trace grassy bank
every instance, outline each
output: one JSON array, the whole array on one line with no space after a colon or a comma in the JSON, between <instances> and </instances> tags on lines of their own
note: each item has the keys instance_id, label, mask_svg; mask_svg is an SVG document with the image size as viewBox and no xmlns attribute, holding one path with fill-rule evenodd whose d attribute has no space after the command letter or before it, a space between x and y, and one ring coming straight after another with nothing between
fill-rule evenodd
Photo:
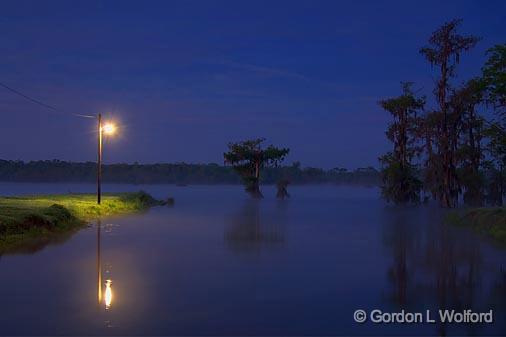
<instances>
[{"instance_id":1,"label":"grassy bank","mask_svg":"<svg viewBox=\"0 0 506 337\"><path fill-rule=\"evenodd\" d=\"M96 205L96 195L90 194L46 195L15 197L0 197L0 251L8 247L26 240L69 231L83 226L89 221L101 216L107 216L123 214L141 211L150 207L163 204L144 192L134 193L103 194L101 205Z\"/></svg>"},{"instance_id":2,"label":"grassy bank","mask_svg":"<svg viewBox=\"0 0 506 337\"><path fill-rule=\"evenodd\" d=\"M506 207L496 207L494 208L479 208L466 210L461 214L452 213L450 220L453 223L460 225L471 227L479 232L484 233L506 244Z\"/></svg>"}]
</instances>

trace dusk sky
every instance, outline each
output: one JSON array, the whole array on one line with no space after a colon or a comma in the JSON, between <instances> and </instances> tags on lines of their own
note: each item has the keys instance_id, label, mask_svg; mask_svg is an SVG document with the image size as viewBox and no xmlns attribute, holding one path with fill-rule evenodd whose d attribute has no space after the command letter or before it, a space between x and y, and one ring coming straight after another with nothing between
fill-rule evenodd
<instances>
[{"instance_id":1,"label":"dusk sky","mask_svg":"<svg viewBox=\"0 0 506 337\"><path fill-rule=\"evenodd\" d=\"M157 162L222 163L227 142L263 137L270 143L291 148L286 164L299 161L305 166L354 168L378 164L377 157L391 147L383 134L390 116L378 107L377 100L400 94L400 81L413 81L421 93L431 95L434 77L430 66L418 52L433 31L446 21L456 18L464 19L460 32L483 37L478 46L462 57L457 82L478 74L485 59L485 50L497 43L506 43L506 1L246 1L3 1L0 14L1 43L0 82L58 109L54 111L33 103L0 87L0 159L56 159L79 161L96 160L96 120L71 115L103 113L121 124L119 136L108 141L104 150L105 162Z\"/></svg>"}]
</instances>

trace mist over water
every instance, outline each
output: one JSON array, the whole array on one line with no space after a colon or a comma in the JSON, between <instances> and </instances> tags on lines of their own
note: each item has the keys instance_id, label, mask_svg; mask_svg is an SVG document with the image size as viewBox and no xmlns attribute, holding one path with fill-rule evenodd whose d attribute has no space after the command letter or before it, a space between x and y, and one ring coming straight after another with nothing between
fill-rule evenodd
<instances>
[{"instance_id":1,"label":"mist over water","mask_svg":"<svg viewBox=\"0 0 506 337\"><path fill-rule=\"evenodd\" d=\"M142 189L158 198L175 197L175 207L156 207L145 213L104 219L74 234L56 238L51 242L34 243L16 252L0 256L0 334L61 334L226 335L432 335L447 334L470 335L502 335L506 329L506 249L468 230L443 223L444 211L428 206L404 208L389 206L379 199L379 190L375 188L336 186L289 186L292 198L283 201L275 200L275 187L263 186L264 200L251 200L239 186L105 185L104 191L133 191ZM404 310L412 312L443 309L486 311L493 309L495 322L491 324L358 324L353 319L353 312L358 309L392 312ZM6 195L78 192L94 192L94 185L81 184L16 184L0 183L0 193Z\"/></svg>"}]
</instances>

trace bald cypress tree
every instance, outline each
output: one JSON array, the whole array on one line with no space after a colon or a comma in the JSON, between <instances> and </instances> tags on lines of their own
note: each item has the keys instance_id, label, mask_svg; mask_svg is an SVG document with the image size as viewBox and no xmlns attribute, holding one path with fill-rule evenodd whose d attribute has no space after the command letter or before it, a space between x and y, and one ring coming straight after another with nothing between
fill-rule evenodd
<instances>
[{"instance_id":1,"label":"bald cypress tree","mask_svg":"<svg viewBox=\"0 0 506 337\"><path fill-rule=\"evenodd\" d=\"M386 132L387 137L393 144L393 150L379 158L382 165L382 194L385 199L397 204L416 203L420 202L420 195L422 184L418 176L417 169L413 163L413 159L420 151L418 144L417 128L420 113L425 105L425 98L416 98L413 92L411 83L402 83L402 94L397 97L382 100L378 103L382 108L390 113L393 119Z\"/></svg>"},{"instance_id":2,"label":"bald cypress tree","mask_svg":"<svg viewBox=\"0 0 506 337\"><path fill-rule=\"evenodd\" d=\"M247 192L255 198L262 198L263 196L259 188L261 171L264 167L277 166L282 162L289 152L289 148L278 148L272 145L265 148L262 147L262 143L266 140L263 138L248 140L240 142L228 144L229 151L224 153L224 159L226 164L232 165L234 169L242 178Z\"/></svg>"},{"instance_id":3,"label":"bald cypress tree","mask_svg":"<svg viewBox=\"0 0 506 337\"><path fill-rule=\"evenodd\" d=\"M496 114L498 119L488 124L484 132L488 138L486 149L489 156L488 165L489 179L487 191L487 198L490 203L496 205L503 205L503 199L506 194L506 111L506 44L500 44L491 48L487 51L488 59L482 69L482 76L485 92L485 102L492 107Z\"/></svg>"},{"instance_id":4,"label":"bald cypress tree","mask_svg":"<svg viewBox=\"0 0 506 337\"><path fill-rule=\"evenodd\" d=\"M434 94L437 102L437 108L434 112L436 116L430 116L433 122L434 134L433 144L434 148L434 158L428 165L427 169L431 171L434 178L431 189L443 207L456 207L459 193L459 186L457 172L457 144L459 128L454 127L460 122L459 116L451 108L450 102L452 90L451 80L456 74L456 67L460 61L461 54L475 46L479 39L473 36L464 36L456 32L462 20L453 20L443 25L430 36L428 46L420 49L420 53L428 60L433 67L437 67L439 74Z\"/></svg>"},{"instance_id":5,"label":"bald cypress tree","mask_svg":"<svg viewBox=\"0 0 506 337\"><path fill-rule=\"evenodd\" d=\"M485 120L477 113L477 108L483 101L483 86L480 79L471 79L458 89L453 90L450 100L450 109L453 122L452 129L452 145L456 154L456 162L458 166L459 189L463 194L464 201L467 205L476 206L481 206L483 202L484 182L481 171L483 160L482 140L484 136L483 131Z\"/></svg>"}]
</instances>

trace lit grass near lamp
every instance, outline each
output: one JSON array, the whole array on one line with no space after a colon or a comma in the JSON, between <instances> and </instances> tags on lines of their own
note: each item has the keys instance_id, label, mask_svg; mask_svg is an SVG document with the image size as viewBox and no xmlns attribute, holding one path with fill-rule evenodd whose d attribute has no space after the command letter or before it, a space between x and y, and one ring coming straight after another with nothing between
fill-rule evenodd
<instances>
[{"instance_id":1,"label":"lit grass near lamp","mask_svg":"<svg viewBox=\"0 0 506 337\"><path fill-rule=\"evenodd\" d=\"M98 217L126 214L145 210L151 207L164 204L143 191L135 193L126 193L104 194L100 206L96 202L96 195L90 194L46 195L14 197L0 197L0 249L4 248L28 238L34 238L66 231L84 226L88 222Z\"/></svg>"}]
</instances>

